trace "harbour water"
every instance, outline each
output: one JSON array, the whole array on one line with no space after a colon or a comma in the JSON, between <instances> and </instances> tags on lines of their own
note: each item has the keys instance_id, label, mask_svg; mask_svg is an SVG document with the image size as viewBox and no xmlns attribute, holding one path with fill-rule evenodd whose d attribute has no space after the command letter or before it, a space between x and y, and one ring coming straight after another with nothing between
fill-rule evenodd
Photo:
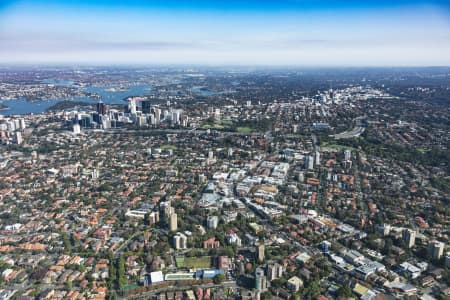
<instances>
[{"instance_id":1,"label":"harbour water","mask_svg":"<svg viewBox=\"0 0 450 300\"><path fill-rule=\"evenodd\" d=\"M0 100L0 103L8 107L8 109L0 110L0 114L4 115L25 114L36 114L44 112L53 105L59 102L68 100L85 102L94 104L99 100L86 97L76 97L69 99L55 99L49 100L27 101L24 99L4 100ZM86 87L85 91L100 95L103 102L109 104L125 104L123 99L130 96L141 96L151 94L151 85L138 85L132 86L127 86L123 89L117 86L94 86ZM63 84L71 84L65 82ZM53 83L52 81L47 83Z\"/></svg>"}]
</instances>

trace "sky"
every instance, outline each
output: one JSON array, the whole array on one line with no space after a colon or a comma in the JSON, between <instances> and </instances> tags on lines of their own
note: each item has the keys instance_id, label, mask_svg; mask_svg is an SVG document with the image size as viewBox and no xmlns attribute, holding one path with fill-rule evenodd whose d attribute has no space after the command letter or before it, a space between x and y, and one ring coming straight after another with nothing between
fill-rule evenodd
<instances>
[{"instance_id":1,"label":"sky","mask_svg":"<svg viewBox=\"0 0 450 300\"><path fill-rule=\"evenodd\" d=\"M156 65L175 64L223 66L227 65L266 66L450 66L450 1L397 0L393 1L353 0L227 0L158 0L154 1L134 0L121 1L113 0L42 0L0 1L0 64L79 64L106 65Z\"/></svg>"}]
</instances>

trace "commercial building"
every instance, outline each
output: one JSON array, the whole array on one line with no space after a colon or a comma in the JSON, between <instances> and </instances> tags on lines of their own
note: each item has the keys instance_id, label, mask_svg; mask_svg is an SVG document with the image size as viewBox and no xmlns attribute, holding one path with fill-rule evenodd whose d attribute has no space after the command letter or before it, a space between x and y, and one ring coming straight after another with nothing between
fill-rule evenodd
<instances>
[{"instance_id":1,"label":"commercial building","mask_svg":"<svg viewBox=\"0 0 450 300\"><path fill-rule=\"evenodd\" d=\"M264 273L264 270L260 268L257 268L255 272L255 289L262 292L266 291L268 287L267 280L267 279Z\"/></svg>"}]
</instances>

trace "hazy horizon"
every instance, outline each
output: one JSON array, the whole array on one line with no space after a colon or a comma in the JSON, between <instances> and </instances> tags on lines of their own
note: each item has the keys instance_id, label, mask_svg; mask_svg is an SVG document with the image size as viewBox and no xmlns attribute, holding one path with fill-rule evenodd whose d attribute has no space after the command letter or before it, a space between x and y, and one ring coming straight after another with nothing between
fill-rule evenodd
<instances>
[{"instance_id":1,"label":"hazy horizon","mask_svg":"<svg viewBox=\"0 0 450 300\"><path fill-rule=\"evenodd\" d=\"M22 1L3 1L0 5L0 64L15 65L87 65L148 66L159 65L273 67L411 67L450 66L450 5L445 1L321 1L305 0L257 1L253 0L241 1L147 1L131 0L124 3L118 1L26 0Z\"/></svg>"}]
</instances>

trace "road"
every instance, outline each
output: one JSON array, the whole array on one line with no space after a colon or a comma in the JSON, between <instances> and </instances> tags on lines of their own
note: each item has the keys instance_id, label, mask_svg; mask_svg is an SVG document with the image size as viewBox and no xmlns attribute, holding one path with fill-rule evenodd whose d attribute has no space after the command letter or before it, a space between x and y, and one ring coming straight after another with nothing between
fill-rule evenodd
<instances>
[{"instance_id":1,"label":"road","mask_svg":"<svg viewBox=\"0 0 450 300\"><path fill-rule=\"evenodd\" d=\"M129 238L124 242L115 250L113 252L114 257L117 258L121 255L120 254L124 247L126 247L130 242L132 240L136 237L141 234L143 234L143 232L139 231L137 231Z\"/></svg>"},{"instance_id":2,"label":"road","mask_svg":"<svg viewBox=\"0 0 450 300\"><path fill-rule=\"evenodd\" d=\"M193 129L152 129L150 128L146 130L141 130L122 128L116 128L118 129L98 130L93 130L91 131L108 134L125 133L123 132L130 133L158 133L175 134L190 133L198 135L208 134L208 130L200 130L195 128ZM245 133L241 132L217 131L211 130L209 134L216 134L226 136L252 136L257 137L262 136L266 134L261 132Z\"/></svg>"},{"instance_id":3,"label":"road","mask_svg":"<svg viewBox=\"0 0 450 300\"><path fill-rule=\"evenodd\" d=\"M228 288L237 289L238 287L236 283L236 281L225 281L224 283L218 284L211 283L209 284L203 284L192 286L184 286L182 287L172 286L147 292L142 293L138 295L131 296L125 297L121 297L118 299L150 299L154 296L164 292L169 292L167 291L173 292L189 290L195 289L193 288L197 287L201 287L202 289L211 288Z\"/></svg>"}]
</instances>

